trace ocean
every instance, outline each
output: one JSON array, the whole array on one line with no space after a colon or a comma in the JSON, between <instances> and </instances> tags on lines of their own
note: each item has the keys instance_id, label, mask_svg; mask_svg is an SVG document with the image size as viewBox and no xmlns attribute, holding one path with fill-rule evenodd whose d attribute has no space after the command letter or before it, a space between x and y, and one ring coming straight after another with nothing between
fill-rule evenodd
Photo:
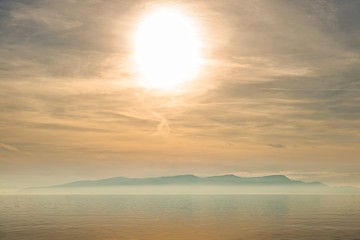
<instances>
[{"instance_id":1,"label":"ocean","mask_svg":"<svg viewBox=\"0 0 360 240\"><path fill-rule=\"evenodd\" d=\"M55 195L51 196L35 195L21 196L0 196L0 240L7 240L143 240L238 240L242 239L261 240L277 239L352 240L360 240L360 195L354 195Z\"/></svg>"}]
</instances>

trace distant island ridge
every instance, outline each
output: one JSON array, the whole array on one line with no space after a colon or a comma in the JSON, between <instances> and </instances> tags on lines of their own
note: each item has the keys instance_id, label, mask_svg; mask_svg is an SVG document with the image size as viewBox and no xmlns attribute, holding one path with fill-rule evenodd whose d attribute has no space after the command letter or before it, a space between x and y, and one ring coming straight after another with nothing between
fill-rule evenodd
<instances>
[{"instance_id":1,"label":"distant island ridge","mask_svg":"<svg viewBox=\"0 0 360 240\"><path fill-rule=\"evenodd\" d=\"M166 176L159 177L141 178L117 177L95 180L89 180L77 181L58 185L43 187L34 187L21 190L21 192L34 193L50 193L59 194L63 193L80 194L109 194L113 193L126 194L185 194L219 194L232 193L236 194L247 193L290 193L294 194L299 193L360 193L359 189L352 187L331 187L320 182L306 182L298 180L293 180L284 175L272 175L256 177L242 177L231 174L216 176L199 177L191 174L186 175Z\"/></svg>"}]
</instances>

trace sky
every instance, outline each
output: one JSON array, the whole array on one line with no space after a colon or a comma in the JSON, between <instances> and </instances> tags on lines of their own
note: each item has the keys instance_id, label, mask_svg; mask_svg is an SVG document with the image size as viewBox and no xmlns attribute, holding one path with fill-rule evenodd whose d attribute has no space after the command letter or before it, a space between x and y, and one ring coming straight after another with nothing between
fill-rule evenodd
<instances>
[{"instance_id":1,"label":"sky","mask_svg":"<svg viewBox=\"0 0 360 240\"><path fill-rule=\"evenodd\" d=\"M117 176L136 177L188 174L203 176L233 173L242 176L256 176L279 174L306 181L320 181L334 186L345 185L360 186L360 66L360 0L261 0L157 1L135 0L128 1L82 0L49 1L45 0L0 0L0 192L33 186L44 186L85 179L97 179ZM134 33L141 17L160 6L180 8L197 23L203 44L202 51L204 63L197 78L173 91L163 91L145 88L139 85L132 67Z\"/></svg>"}]
</instances>

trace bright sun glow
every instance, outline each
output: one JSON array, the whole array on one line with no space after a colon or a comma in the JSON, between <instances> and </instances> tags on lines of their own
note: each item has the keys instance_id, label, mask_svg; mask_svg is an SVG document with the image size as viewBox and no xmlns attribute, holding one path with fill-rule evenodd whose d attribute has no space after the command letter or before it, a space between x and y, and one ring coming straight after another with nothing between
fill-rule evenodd
<instances>
[{"instance_id":1,"label":"bright sun glow","mask_svg":"<svg viewBox=\"0 0 360 240\"><path fill-rule=\"evenodd\" d=\"M163 8L154 11L142 19L135 34L134 47L135 54L134 58L139 82L143 87L155 89L167 90L176 88L180 84L192 80L197 76L202 60L200 52L201 48L201 43L199 33L196 24L187 16L178 10L169 8Z\"/></svg>"}]
</instances>

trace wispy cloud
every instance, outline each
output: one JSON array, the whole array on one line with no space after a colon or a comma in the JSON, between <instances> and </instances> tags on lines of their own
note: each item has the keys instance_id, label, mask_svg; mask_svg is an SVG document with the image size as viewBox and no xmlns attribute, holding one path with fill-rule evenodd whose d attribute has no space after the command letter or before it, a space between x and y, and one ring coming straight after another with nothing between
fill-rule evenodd
<instances>
[{"instance_id":1,"label":"wispy cloud","mask_svg":"<svg viewBox=\"0 0 360 240\"><path fill-rule=\"evenodd\" d=\"M0 129L2 154L12 154L9 158L0 158L0 162L8 165L0 173L8 179L14 174L5 169L20 169L18 163L29 164L19 175L27 171L31 173L41 164L57 170L73 161L74 171L95 172L101 166L111 166L111 174L127 173L131 161L135 166L133 172L142 166L151 166L152 171L170 174L193 169L204 174L208 171L214 173L246 168L248 173L252 171L275 172L281 165L283 173L297 168L295 175L308 171L350 174L353 182L360 181L351 171L360 167L358 162L360 134L360 84L358 78L360 73L359 20L360 1L297 0L291 1L266 0L260 1L247 0L205 1L190 1L179 3L200 24L204 40L205 65L198 79L176 93L163 93L141 89L134 78L132 63L132 34L139 17L152 6L153 1L102 1L98 0L70 1L0 1ZM329 179L335 182L341 180L318 173L313 179ZM23 155L13 153L25 151L28 155Z\"/></svg>"},{"instance_id":2,"label":"wispy cloud","mask_svg":"<svg viewBox=\"0 0 360 240\"><path fill-rule=\"evenodd\" d=\"M282 144L267 144L271 147L278 148L286 148L286 146Z\"/></svg>"},{"instance_id":3,"label":"wispy cloud","mask_svg":"<svg viewBox=\"0 0 360 240\"><path fill-rule=\"evenodd\" d=\"M12 152L19 152L20 150L14 146L8 144L2 143L0 143L0 150Z\"/></svg>"}]
</instances>

